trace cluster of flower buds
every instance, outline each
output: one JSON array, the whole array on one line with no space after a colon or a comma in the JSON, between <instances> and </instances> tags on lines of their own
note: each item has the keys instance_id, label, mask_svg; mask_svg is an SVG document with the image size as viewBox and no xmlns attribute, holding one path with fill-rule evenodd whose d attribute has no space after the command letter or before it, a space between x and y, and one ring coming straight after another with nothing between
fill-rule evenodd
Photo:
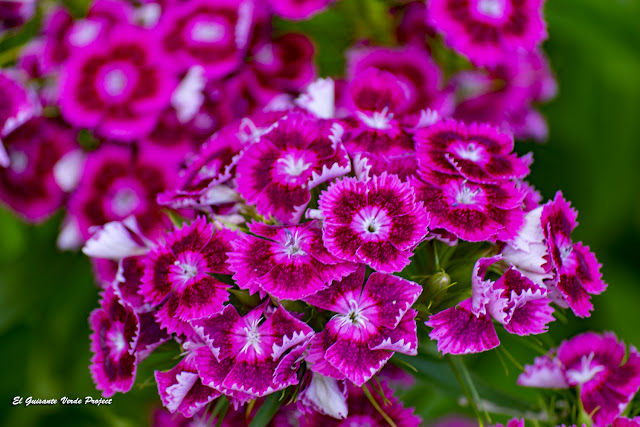
<instances>
[{"instance_id":1,"label":"cluster of flower buds","mask_svg":"<svg viewBox=\"0 0 640 427\"><path fill-rule=\"evenodd\" d=\"M154 374L164 408L153 414L156 425L181 425L220 418L220 407L231 404L222 425L241 426L274 396L289 395L289 403L274 411L273 425L369 425L418 426L422 421L393 396L389 384L407 380L390 361L396 353L414 356L429 336L443 354L479 353L499 346L495 323L516 335L544 334L553 318L554 304L585 318L592 310L591 296L605 291L598 262L588 247L570 238L578 216L560 192L548 202L525 180L534 159L514 153L514 138L545 140L547 124L533 106L555 96L555 82L539 45L546 36L541 0L435 0L409 3L393 10L399 15L395 48L358 43L347 50L345 78L316 80L313 43L301 33L272 34L272 15L292 20L306 19L329 6L329 0L186 0L144 1L137 7L123 0L94 0L85 18L75 19L63 8L48 10L41 34L21 51L14 69L0 71L0 174L0 200L31 222L42 221L63 205L68 210L58 244L64 248L81 247L92 258L102 294L100 307L91 313L91 375L105 397L132 389L138 365L160 345L174 339L183 350L178 363ZM599 426L613 421L640 386L635 349L623 366L624 347L611 336L586 335L565 343L539 360L519 378L522 385L545 387L581 387L581 402ZM469 61L444 73L446 57L434 60L438 37Z\"/></svg>"}]
</instances>

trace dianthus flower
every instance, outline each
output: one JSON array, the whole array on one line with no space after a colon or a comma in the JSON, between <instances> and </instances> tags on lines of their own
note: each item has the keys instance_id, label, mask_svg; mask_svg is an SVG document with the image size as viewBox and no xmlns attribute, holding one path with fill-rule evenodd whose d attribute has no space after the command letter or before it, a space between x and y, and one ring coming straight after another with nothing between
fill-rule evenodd
<instances>
[{"instance_id":1,"label":"dianthus flower","mask_svg":"<svg viewBox=\"0 0 640 427\"><path fill-rule=\"evenodd\" d=\"M135 379L138 361L135 351L140 331L140 323L137 315L129 304L120 300L112 286L104 291L100 308L94 310L89 317L89 321L92 331L90 338L93 355L90 367L91 374L97 388L103 391L103 397L110 397L116 392L126 392L130 390Z\"/></svg>"},{"instance_id":2,"label":"dianthus flower","mask_svg":"<svg viewBox=\"0 0 640 427\"><path fill-rule=\"evenodd\" d=\"M325 351L322 359L333 367L334 373L327 376L334 376L336 371L360 387L380 370L396 351L411 355L417 354L417 332L415 318L417 312L409 307L416 301L422 290L418 284L398 277L381 273L372 273L365 284L365 266L361 264L356 271L340 281L334 281L328 289L320 291L304 300L310 304L319 308L337 313L326 325L321 345ZM330 372L315 370L320 373Z\"/></svg>"},{"instance_id":3,"label":"dianthus flower","mask_svg":"<svg viewBox=\"0 0 640 427\"><path fill-rule=\"evenodd\" d=\"M556 298L556 302L564 306L568 305L578 317L586 317L593 308L590 298L590 294L600 294L608 287L601 278L600 265L588 246L584 246L581 242L573 243L570 236L571 232L577 225L577 213L563 197L561 192L558 192L553 200L546 203L542 209L541 220L545 240L548 247L550 263L555 274L554 278L546 283L550 288L559 292L560 297Z\"/></svg>"},{"instance_id":4,"label":"dianthus flower","mask_svg":"<svg viewBox=\"0 0 640 427\"><path fill-rule=\"evenodd\" d=\"M311 337L314 332L308 325L297 319L281 306L274 310L263 304L242 318L233 306L229 305L219 314L190 322L199 337L203 339L207 345L198 348L196 354L196 366L204 384L222 391L227 394L226 390L256 397L260 397L299 383L296 375L288 376L285 381L277 381L275 373L288 351Z\"/></svg>"},{"instance_id":5,"label":"dianthus flower","mask_svg":"<svg viewBox=\"0 0 640 427\"><path fill-rule=\"evenodd\" d=\"M368 68L372 67L392 73L399 81L407 98L407 105L402 113L406 114L419 115L420 111L427 108L437 111L447 112L450 108L449 95L440 89L442 80L441 71L432 59L427 51L414 47L407 47L395 49L372 47L353 50L347 53L347 76L351 80Z\"/></svg>"},{"instance_id":6,"label":"dianthus flower","mask_svg":"<svg viewBox=\"0 0 640 427\"><path fill-rule=\"evenodd\" d=\"M534 365L528 365L518 379L519 385L548 388L557 388L580 387L580 398L585 411L592 416L593 421L596 426L610 425L621 414L640 387L640 354L632 345L629 349L629 353L625 360L625 346L613 333L607 332L601 335L593 332L588 332L562 342L556 351L552 349L549 355L536 359Z\"/></svg>"},{"instance_id":7,"label":"dianthus flower","mask_svg":"<svg viewBox=\"0 0 640 427\"><path fill-rule=\"evenodd\" d=\"M3 35L4 30L18 27L22 25L34 15L36 7L36 0L22 0L20 1L6 1L0 2L0 35Z\"/></svg>"},{"instance_id":8,"label":"dianthus flower","mask_svg":"<svg viewBox=\"0 0 640 427\"><path fill-rule=\"evenodd\" d=\"M34 94L19 83L18 75L10 73L5 70L0 70L0 97L3 101L0 105L0 167L7 167L10 161L2 141L5 137L40 111L40 106Z\"/></svg>"},{"instance_id":9,"label":"dianthus flower","mask_svg":"<svg viewBox=\"0 0 640 427\"><path fill-rule=\"evenodd\" d=\"M182 72L195 65L202 66L207 77L212 78L221 78L231 73L241 64L250 36L253 24L254 8L259 7L251 0L222 0L214 2L206 0L191 0L168 7L163 14L157 28L160 34L160 46L166 56L166 66L177 72Z\"/></svg>"},{"instance_id":10,"label":"dianthus flower","mask_svg":"<svg viewBox=\"0 0 640 427\"><path fill-rule=\"evenodd\" d=\"M234 272L234 279L240 288L248 288L253 293L259 290L281 299L297 300L324 289L334 280L338 280L354 271L355 265L332 256L322 245L322 229L315 220L296 226L270 226L255 222L249 224L249 229L255 236L243 234L233 243L234 251L229 254L229 269Z\"/></svg>"},{"instance_id":11,"label":"dianthus flower","mask_svg":"<svg viewBox=\"0 0 640 427\"><path fill-rule=\"evenodd\" d=\"M476 262L472 275L472 298L430 317L426 325L434 328L429 337L438 341L438 349L444 353L459 354L475 353L488 350L500 344L491 318L503 325L508 332L519 335L539 334L547 331L547 323L553 320L553 308L550 307L551 299L547 298L547 290L543 286L537 285L512 266L496 281L484 278L489 266L501 259L501 255L489 258L482 258Z\"/></svg>"},{"instance_id":12,"label":"dianthus flower","mask_svg":"<svg viewBox=\"0 0 640 427\"><path fill-rule=\"evenodd\" d=\"M400 271L409 264L413 249L426 235L429 222L429 217L421 202L417 202L410 184L402 183L397 176L384 173L364 182L348 177L333 183L320 195L319 206L324 216L323 238L325 246L333 256L350 261L366 263L380 272L393 272Z\"/></svg>"},{"instance_id":13,"label":"dianthus flower","mask_svg":"<svg viewBox=\"0 0 640 427\"><path fill-rule=\"evenodd\" d=\"M62 116L75 126L95 129L102 136L114 139L128 141L148 134L154 127L161 111L169 105L172 93L177 83L174 77L161 63L162 56L155 41L155 32L130 25L121 25L113 28L107 37L101 38L82 48L74 50L71 56L64 66L61 75L60 89L62 94L59 101Z\"/></svg>"},{"instance_id":14,"label":"dianthus flower","mask_svg":"<svg viewBox=\"0 0 640 427\"><path fill-rule=\"evenodd\" d=\"M446 42L453 48L478 65L495 65L520 50L532 51L547 35L542 13L544 0L434 0L429 3L429 18L432 25L443 34Z\"/></svg>"},{"instance_id":15,"label":"dianthus flower","mask_svg":"<svg viewBox=\"0 0 640 427\"><path fill-rule=\"evenodd\" d=\"M167 372L155 371L154 375L156 380L160 397L164 406L172 413L177 412L186 417L192 417L202 408L214 399L222 394L213 388L204 385L197 371L195 362L196 354L190 351L176 366Z\"/></svg>"},{"instance_id":16,"label":"dianthus flower","mask_svg":"<svg viewBox=\"0 0 640 427\"><path fill-rule=\"evenodd\" d=\"M156 316L161 326L169 332L190 334L190 327L184 322L220 312L229 297L227 289L231 286L213 277L213 274L230 274L227 264L227 253L232 250L231 242L236 236L234 232L226 229L215 229L213 224L207 222L202 216L189 225L185 225L167 236L164 244L159 245L150 252L145 261L145 268L140 292L145 298L145 302L155 305L163 304Z\"/></svg>"},{"instance_id":17,"label":"dianthus flower","mask_svg":"<svg viewBox=\"0 0 640 427\"><path fill-rule=\"evenodd\" d=\"M76 132L52 119L38 118L33 118L7 136L4 140L10 162L7 168L0 168L0 200L14 210L18 215L31 222L40 222L47 218L62 205L66 198L66 194L57 181L54 173L57 162L65 155L77 147L76 138Z\"/></svg>"},{"instance_id":18,"label":"dianthus flower","mask_svg":"<svg viewBox=\"0 0 640 427\"><path fill-rule=\"evenodd\" d=\"M528 166L524 160L513 153L514 141L512 136L492 126L481 124L472 124L468 126L464 123L451 120L446 120L418 130L415 135L416 149L421 171L427 172L431 171L451 175L459 175L472 182L493 184L506 180L526 177L529 172Z\"/></svg>"},{"instance_id":19,"label":"dianthus flower","mask_svg":"<svg viewBox=\"0 0 640 427\"><path fill-rule=\"evenodd\" d=\"M237 166L237 182L238 190L249 203L255 204L259 213L266 216L270 215L285 223L294 223L298 221L311 198L310 189L324 182L347 173L351 170L350 162L340 140L342 131L341 127L300 112L291 112L279 121L244 152Z\"/></svg>"},{"instance_id":20,"label":"dianthus flower","mask_svg":"<svg viewBox=\"0 0 640 427\"><path fill-rule=\"evenodd\" d=\"M475 242L483 241L510 240L516 236L524 221L524 212L522 208L522 202L525 196L524 192L519 189L514 181L504 181L497 184L484 184L472 182L460 176L443 174L431 172L427 174L421 173L421 178L412 180L417 200L422 200L431 218L431 229L441 228L464 240Z\"/></svg>"},{"instance_id":21,"label":"dianthus flower","mask_svg":"<svg viewBox=\"0 0 640 427\"><path fill-rule=\"evenodd\" d=\"M167 159L142 152L135 154L127 147L104 144L99 149L89 154L86 161L80 182L69 203L69 213L77 223L78 228L84 240L91 237L90 227L124 219L134 214L142 234L154 239L170 222L155 201L157 194L167 188L174 174L167 164Z\"/></svg>"}]
</instances>

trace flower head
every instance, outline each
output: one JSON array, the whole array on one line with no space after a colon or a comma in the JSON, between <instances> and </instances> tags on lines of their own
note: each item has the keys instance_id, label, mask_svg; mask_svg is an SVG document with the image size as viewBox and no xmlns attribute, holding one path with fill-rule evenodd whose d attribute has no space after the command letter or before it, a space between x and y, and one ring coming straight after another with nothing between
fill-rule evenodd
<instances>
[{"instance_id":1,"label":"flower head","mask_svg":"<svg viewBox=\"0 0 640 427\"><path fill-rule=\"evenodd\" d=\"M191 224L186 225L167 236L165 243L152 250L145 261L145 270L140 291L146 302L156 305L164 304L156 316L162 326L169 332L190 333L187 321L219 313L230 296L226 290L231 286L211 276L215 274L231 274L227 266L227 253L232 250L231 242L235 237L235 233L225 229L214 229L213 224L208 224L204 218L200 217Z\"/></svg>"},{"instance_id":2,"label":"flower head","mask_svg":"<svg viewBox=\"0 0 640 427\"><path fill-rule=\"evenodd\" d=\"M291 349L313 336L313 330L303 322L295 318L281 306L274 311L263 304L242 318L233 306L229 305L219 314L190 322L199 337L208 345L198 348L196 356L196 365L204 383L227 394L239 393L249 397L258 397L275 392L298 382L297 376L288 376L284 382L277 381L275 373L285 354Z\"/></svg>"},{"instance_id":3,"label":"flower head","mask_svg":"<svg viewBox=\"0 0 640 427\"><path fill-rule=\"evenodd\" d=\"M97 388L103 391L104 397L111 397L116 391L125 392L130 391L135 378L138 360L135 350L140 330L140 323L137 315L129 304L120 300L117 296L113 287L109 287L102 295L101 307L93 311L88 319L93 333L90 337L93 356L91 360L90 371Z\"/></svg>"},{"instance_id":4,"label":"flower head","mask_svg":"<svg viewBox=\"0 0 640 427\"><path fill-rule=\"evenodd\" d=\"M259 223L249 223L249 229L256 237L244 233L234 244L235 251L229 254L229 269L235 272L234 278L240 288L248 288L253 292L260 290L281 299L300 299L327 287L334 280L339 280L356 269L353 263L343 261L329 254L322 244L322 232L315 220L296 226L269 226Z\"/></svg>"},{"instance_id":5,"label":"flower head","mask_svg":"<svg viewBox=\"0 0 640 427\"><path fill-rule=\"evenodd\" d=\"M416 311L409 308L417 299L422 290L418 284L390 275L379 273L373 273L363 286L365 269L363 264L356 271L340 281L334 281L328 289L320 291L304 300L310 304L336 313L327 324L325 330L326 350L322 358L347 379L359 386L367 381L380 370L396 351L414 356L417 352L417 340L415 319Z\"/></svg>"},{"instance_id":6,"label":"flower head","mask_svg":"<svg viewBox=\"0 0 640 427\"><path fill-rule=\"evenodd\" d=\"M335 182L320 196L319 205L324 217L323 241L330 253L339 258L355 262L363 262L382 272L393 272L402 270L408 264L413 248L425 237L429 223L429 217L421 202L416 202L413 190L409 184L402 183L397 176L384 173L364 182L358 181L354 178L346 178Z\"/></svg>"},{"instance_id":7,"label":"flower head","mask_svg":"<svg viewBox=\"0 0 640 427\"><path fill-rule=\"evenodd\" d=\"M542 14L543 0L433 0L429 5L429 19L433 26L444 35L446 43L478 65L494 65L520 50L533 50L547 36Z\"/></svg>"},{"instance_id":8,"label":"flower head","mask_svg":"<svg viewBox=\"0 0 640 427\"><path fill-rule=\"evenodd\" d=\"M148 134L153 128L161 111L169 105L172 93L177 83L172 74L160 64L161 57L154 39L154 32L130 25L121 25L111 31L108 37L100 38L85 47L74 50L71 56L64 66L61 76L61 92L65 95L60 97L59 104L63 117L75 126L95 129L100 135L114 139L128 141Z\"/></svg>"}]
</instances>

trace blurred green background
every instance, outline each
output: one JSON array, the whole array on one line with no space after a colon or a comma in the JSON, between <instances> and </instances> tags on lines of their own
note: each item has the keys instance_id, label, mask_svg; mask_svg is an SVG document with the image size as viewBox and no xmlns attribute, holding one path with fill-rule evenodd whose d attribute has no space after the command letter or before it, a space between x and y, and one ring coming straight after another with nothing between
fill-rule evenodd
<instances>
[{"instance_id":1,"label":"blurred green background","mask_svg":"<svg viewBox=\"0 0 640 427\"><path fill-rule=\"evenodd\" d=\"M548 0L546 8L550 37L544 46L559 82L559 97L542 107L550 126L550 139L544 146L520 141L518 152L533 151L535 160L530 180L548 200L560 189L579 212L579 226L572 237L589 245L603 265L602 271L609 288L603 295L594 297L595 311L590 319L579 320L566 312L567 321L551 323L550 333L541 338L545 345L556 345L564 338L586 330L611 330L627 342L640 348L640 190L640 0ZM60 253L54 248L61 214L39 227L25 225L4 209L0 209L0 426L51 426L146 425L150 408L159 402L152 376L153 369L166 369L175 363L168 359L176 350L170 347L143 363L132 392L114 396L112 405L98 408L91 406L12 407L13 396L48 398L98 396L89 375L89 332L87 317L99 300L87 258L78 253ZM536 402L536 394L514 386L519 370L510 360L500 363L511 355L520 365L531 362L535 353L522 338L499 335L508 354L494 351L467 359L482 395L516 409L519 403L508 401L506 395ZM310 33L318 44L321 70L338 70L342 65L339 53L360 30L341 12L352 13L357 6L364 18L381 10L385 2L377 0L344 0L338 4L340 11L330 11L306 23L293 25ZM405 397L425 418L436 417L455 407L460 392L446 364L427 359L410 362L427 373ZM365 32L374 33L378 28L368 26Z\"/></svg>"}]
</instances>

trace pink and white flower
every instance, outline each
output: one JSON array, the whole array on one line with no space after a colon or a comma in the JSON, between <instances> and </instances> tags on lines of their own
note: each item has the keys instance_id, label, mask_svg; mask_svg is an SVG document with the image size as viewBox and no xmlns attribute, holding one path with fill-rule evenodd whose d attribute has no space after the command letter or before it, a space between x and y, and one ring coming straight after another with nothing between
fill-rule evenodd
<instances>
[{"instance_id":1,"label":"pink and white flower","mask_svg":"<svg viewBox=\"0 0 640 427\"><path fill-rule=\"evenodd\" d=\"M137 315L129 304L120 300L117 296L113 287L109 287L102 295L101 307L93 311L88 319L92 330L90 338L93 355L91 359L90 371L97 388L103 391L103 397L110 397L116 392L126 392L130 390L135 379L138 361L135 350L140 330L140 323Z\"/></svg>"},{"instance_id":2,"label":"pink and white flower","mask_svg":"<svg viewBox=\"0 0 640 427\"><path fill-rule=\"evenodd\" d=\"M595 426L609 425L622 414L630 401L640 387L640 353L631 345L626 357L624 343L618 340L614 334L608 331L603 334L587 332L565 341L556 350L552 349L549 355L536 359L533 366L525 366L525 371L518 379L518 383L525 386L556 388L579 387L581 401L585 411L591 416Z\"/></svg>"},{"instance_id":3,"label":"pink and white flower","mask_svg":"<svg viewBox=\"0 0 640 427\"><path fill-rule=\"evenodd\" d=\"M231 286L212 276L214 274L230 274L227 264L227 253L232 250L231 241L236 238L235 232L225 229L216 229L201 216L192 223L174 231L166 237L165 243L154 248L148 255L145 261L145 270L140 291L145 298L145 302L155 305L163 304L156 316L161 326L171 333L190 333L187 321L221 312L229 296L227 289Z\"/></svg>"},{"instance_id":4,"label":"pink and white flower","mask_svg":"<svg viewBox=\"0 0 640 427\"><path fill-rule=\"evenodd\" d=\"M547 35L542 13L544 0L432 0L429 4L429 22L442 34L449 45L478 65L495 65L520 50L530 51L537 47Z\"/></svg>"},{"instance_id":5,"label":"pink and white flower","mask_svg":"<svg viewBox=\"0 0 640 427\"><path fill-rule=\"evenodd\" d=\"M555 274L554 278L546 283L551 289L556 290L560 295L556 302L564 306L568 305L578 317L587 317L593 306L590 300L592 294L600 294L608 287L601 278L600 265L592 252L580 242L574 244L570 236L571 232L577 225L577 213L563 197L561 192L558 192L553 200L543 206L541 217L543 232L548 248L550 263Z\"/></svg>"},{"instance_id":6,"label":"pink and white flower","mask_svg":"<svg viewBox=\"0 0 640 427\"><path fill-rule=\"evenodd\" d=\"M56 181L54 171L56 163L65 155L77 147L76 132L53 119L33 118L8 135L4 140L10 162L7 168L0 168L0 201L8 206L27 221L32 222L41 222L54 213L66 201L66 194Z\"/></svg>"},{"instance_id":7,"label":"pink and white flower","mask_svg":"<svg viewBox=\"0 0 640 427\"><path fill-rule=\"evenodd\" d=\"M512 181L504 181L498 184L483 184L472 182L460 176L420 172L421 179L413 179L412 183L415 190L417 200L421 200L431 217L431 228L441 228L464 240L475 242L488 240L493 241L497 240L506 241L516 236L524 221L524 212L521 205L526 194Z\"/></svg>"},{"instance_id":8,"label":"pink and white flower","mask_svg":"<svg viewBox=\"0 0 640 427\"><path fill-rule=\"evenodd\" d=\"M213 388L204 385L197 371L195 361L196 356L194 352L189 352L176 366L167 372L155 371L154 374L158 387L158 391L163 404L171 413L177 412L186 417L192 417L202 408L214 399L222 394Z\"/></svg>"},{"instance_id":9,"label":"pink and white flower","mask_svg":"<svg viewBox=\"0 0 640 427\"><path fill-rule=\"evenodd\" d=\"M338 280L354 271L355 265L332 256L322 245L322 231L315 220L296 226L270 226L255 222L249 224L249 230L256 235L242 234L233 244L235 250L229 254L229 269L234 272L234 279L240 288L250 289L252 293L260 291L282 299L294 300L303 298L327 287L334 280Z\"/></svg>"},{"instance_id":10,"label":"pink and white flower","mask_svg":"<svg viewBox=\"0 0 640 427\"><path fill-rule=\"evenodd\" d=\"M155 201L157 194L167 189L174 174L172 165L167 163L166 157L142 151L136 154L128 147L103 144L99 149L88 154L80 182L69 203L69 213L77 223L77 227L85 240L91 237L90 227L99 226L112 221L120 221L132 215L136 218L139 228L143 235L153 239L171 223Z\"/></svg>"},{"instance_id":11,"label":"pink and white flower","mask_svg":"<svg viewBox=\"0 0 640 427\"><path fill-rule=\"evenodd\" d=\"M310 327L290 314L281 305L273 311L263 304L242 318L233 306L229 305L219 314L190 322L199 337L205 341L208 346L198 347L196 355L196 366L204 384L217 389L226 394L234 392L255 397L260 397L298 383L297 375L290 376L283 382L276 381L275 373L285 354L291 349L309 339L314 333Z\"/></svg>"},{"instance_id":12,"label":"pink and white flower","mask_svg":"<svg viewBox=\"0 0 640 427\"><path fill-rule=\"evenodd\" d=\"M75 126L95 129L98 134L113 139L128 141L148 134L154 127L161 111L170 104L171 96L177 84L176 79L161 63L162 56L154 40L155 32L130 25L122 25L113 29L107 37L102 37L82 48L75 49L63 68L61 75L60 88L64 96L60 96L59 103L62 116Z\"/></svg>"},{"instance_id":13,"label":"pink and white flower","mask_svg":"<svg viewBox=\"0 0 640 427\"><path fill-rule=\"evenodd\" d=\"M255 204L259 213L266 216L270 215L285 223L297 223L311 198L310 190L322 183L350 172L351 168L349 159L340 139L342 132L341 127L300 112L291 112L279 121L255 143L245 151L238 163L237 172L237 182L238 190L249 203Z\"/></svg>"},{"instance_id":14,"label":"pink and white flower","mask_svg":"<svg viewBox=\"0 0 640 427\"><path fill-rule=\"evenodd\" d=\"M412 187L408 184L401 182L397 176L384 173L364 182L348 177L333 183L320 195L319 206L324 218L323 238L325 246L332 255L353 262L364 262L380 272L391 272L400 271L409 264L413 249L426 235L429 224L429 217L421 202L417 202Z\"/></svg>"},{"instance_id":15,"label":"pink and white flower","mask_svg":"<svg viewBox=\"0 0 640 427\"><path fill-rule=\"evenodd\" d=\"M470 181L478 183L498 183L505 180L523 178L529 173L528 165L524 160L513 153L514 143L512 136L492 126L483 124L472 124L468 126L464 123L451 120L446 120L418 130L415 135L416 150L421 171L433 171L450 175L460 175Z\"/></svg>"},{"instance_id":16,"label":"pink and white flower","mask_svg":"<svg viewBox=\"0 0 640 427\"><path fill-rule=\"evenodd\" d=\"M198 65L203 67L205 75L210 78L220 78L228 75L240 66L251 34L255 4L252 0L223 0L212 2L205 0L190 0L186 2L167 7L161 18L157 28L160 35L160 46L165 56L165 66L179 73L185 71L193 66Z\"/></svg>"},{"instance_id":17,"label":"pink and white flower","mask_svg":"<svg viewBox=\"0 0 640 427\"><path fill-rule=\"evenodd\" d=\"M422 292L422 288L416 283L391 275L380 273L371 274L365 284L365 266L361 264L356 271L340 281L334 281L328 289L320 291L304 300L310 304L319 308L337 313L326 325L324 339L327 346L323 358L327 362L336 370L358 386L362 385L380 370L396 351L411 355L417 354L417 332L415 318L417 312L410 308Z\"/></svg>"}]
</instances>

